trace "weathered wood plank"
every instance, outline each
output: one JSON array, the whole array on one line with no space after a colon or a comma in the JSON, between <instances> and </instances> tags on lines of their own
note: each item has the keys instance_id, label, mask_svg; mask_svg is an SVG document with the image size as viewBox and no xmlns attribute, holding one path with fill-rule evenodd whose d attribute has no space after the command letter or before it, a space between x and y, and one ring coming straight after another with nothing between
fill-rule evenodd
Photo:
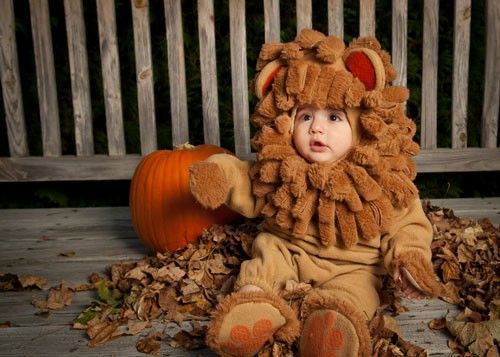
<instances>
[{"instance_id":1,"label":"weathered wood plank","mask_svg":"<svg viewBox=\"0 0 500 357\"><path fill-rule=\"evenodd\" d=\"M452 98L452 148L465 148L467 145L467 113L469 60L470 40L471 0L455 0L455 6L454 29L454 50Z\"/></svg>"},{"instance_id":2,"label":"weathered wood plank","mask_svg":"<svg viewBox=\"0 0 500 357\"><path fill-rule=\"evenodd\" d=\"M439 0L424 0L423 44L422 63L423 63L422 72L421 119L421 137L420 144L423 149L435 149L437 146L437 85L438 65L439 11Z\"/></svg>"},{"instance_id":3,"label":"weathered wood plank","mask_svg":"<svg viewBox=\"0 0 500 357\"><path fill-rule=\"evenodd\" d=\"M76 154L79 156L89 156L94 154L94 147L90 87L89 83L88 62L86 43L86 37L82 3L81 0L65 0L64 4L67 34L70 68L73 108L73 112L75 127L75 136Z\"/></svg>"},{"instance_id":4,"label":"weathered wood plank","mask_svg":"<svg viewBox=\"0 0 500 357\"><path fill-rule=\"evenodd\" d=\"M50 26L50 20L48 0L30 0L30 9L34 50L37 78L37 83L39 103L42 137L43 153L45 157L61 156L61 139L59 123L59 114L56 85L52 40Z\"/></svg>"},{"instance_id":5,"label":"weathered wood plank","mask_svg":"<svg viewBox=\"0 0 500 357\"><path fill-rule=\"evenodd\" d=\"M138 104L141 148L141 154L146 155L157 149L157 136L155 114L155 107L153 79L152 57L149 18L149 0L131 0L132 13L134 36L134 47L136 70Z\"/></svg>"},{"instance_id":6,"label":"weathered wood plank","mask_svg":"<svg viewBox=\"0 0 500 357\"><path fill-rule=\"evenodd\" d=\"M343 0L328 0L328 31L329 35L333 35L343 39L344 35L344 19Z\"/></svg>"},{"instance_id":7,"label":"weathered wood plank","mask_svg":"<svg viewBox=\"0 0 500 357\"><path fill-rule=\"evenodd\" d=\"M15 24L14 15L13 0L4 0L0 2L0 12L2 15L2 21L0 21L0 77L1 81L6 122L10 156L14 157L25 156L29 155L22 97L17 50L16 37L14 25Z\"/></svg>"},{"instance_id":8,"label":"weathered wood plank","mask_svg":"<svg viewBox=\"0 0 500 357\"><path fill-rule=\"evenodd\" d=\"M485 85L481 127L481 147L493 148L497 146L498 124L500 89L500 2L495 0L488 0L486 6L486 47L485 70L485 78L484 85Z\"/></svg>"},{"instance_id":9,"label":"weathered wood plank","mask_svg":"<svg viewBox=\"0 0 500 357\"><path fill-rule=\"evenodd\" d=\"M302 29L311 28L313 27L312 22L312 0L296 0L296 7L297 29L298 34Z\"/></svg>"},{"instance_id":10,"label":"weathered wood plank","mask_svg":"<svg viewBox=\"0 0 500 357\"><path fill-rule=\"evenodd\" d=\"M264 0L264 23L265 41L266 43L273 42L280 42L280 13L279 0Z\"/></svg>"},{"instance_id":11,"label":"weathered wood plank","mask_svg":"<svg viewBox=\"0 0 500 357\"><path fill-rule=\"evenodd\" d=\"M393 84L401 86L406 86L407 78L407 45L408 37L407 39L408 0L392 0L392 61L395 68L397 76L393 83Z\"/></svg>"},{"instance_id":12,"label":"weathered wood plank","mask_svg":"<svg viewBox=\"0 0 500 357\"><path fill-rule=\"evenodd\" d=\"M63 156L56 158L26 157L18 158L0 158L0 182L27 181L69 181L82 180L86 181L105 180L126 180L131 178L136 167L143 157L133 154L129 154L121 157L111 157L103 155L96 155L92 157L85 157ZM468 148L462 150L442 149L422 150L416 158L418 172L459 172L482 171L500 171L500 149L476 148ZM255 154L249 153L239 157L245 160L255 160Z\"/></svg>"},{"instance_id":13,"label":"weathered wood plank","mask_svg":"<svg viewBox=\"0 0 500 357\"><path fill-rule=\"evenodd\" d=\"M450 172L485 171L496 171L500 169L500 149L466 148L468 149L444 149L422 150L416 158L417 168L418 172Z\"/></svg>"},{"instance_id":14,"label":"weathered wood plank","mask_svg":"<svg viewBox=\"0 0 500 357\"><path fill-rule=\"evenodd\" d=\"M214 18L214 9L213 0L198 0L198 26L200 53L200 66L201 74L204 133L204 140L206 144L220 145L219 113L218 104L218 96L217 75Z\"/></svg>"},{"instance_id":15,"label":"weathered wood plank","mask_svg":"<svg viewBox=\"0 0 500 357\"><path fill-rule=\"evenodd\" d=\"M70 329L69 324L55 326L13 327L3 330L0 336L0 347L2 350L2 356L67 356L75 353L79 356L114 356L133 357L141 356L144 354L138 352L135 346L139 336L126 336L116 339L98 347L92 348L87 346L88 340L83 331ZM161 355L165 356L180 357L194 357L199 355L214 357L216 354L206 349L191 351L171 348L165 343L161 343ZM161 325L156 329L161 331Z\"/></svg>"},{"instance_id":16,"label":"weathered wood plank","mask_svg":"<svg viewBox=\"0 0 500 357\"><path fill-rule=\"evenodd\" d=\"M375 36L375 0L360 0L359 3L360 18L359 25L359 36Z\"/></svg>"},{"instance_id":17,"label":"weathered wood plank","mask_svg":"<svg viewBox=\"0 0 500 357\"><path fill-rule=\"evenodd\" d=\"M250 153L250 138L249 115L248 90L247 65L246 44L245 9L245 0L229 0L230 31L231 72L232 88L232 100L235 147L235 151L236 155L242 155Z\"/></svg>"},{"instance_id":18,"label":"weathered wood plank","mask_svg":"<svg viewBox=\"0 0 500 357\"><path fill-rule=\"evenodd\" d=\"M167 41L167 51L169 79L171 111L172 141L174 146L189 142L189 137L187 103L184 54L183 33L182 21L181 2L174 0L164 0L165 10L166 33Z\"/></svg>"},{"instance_id":19,"label":"weathered wood plank","mask_svg":"<svg viewBox=\"0 0 500 357\"><path fill-rule=\"evenodd\" d=\"M130 179L137 165L142 158L138 155L117 156L97 155L90 157L85 157L63 156L56 158L26 157L24 158L0 158L0 182L11 181L59 181L88 180L93 181L97 180L118 179Z\"/></svg>"},{"instance_id":20,"label":"weathered wood plank","mask_svg":"<svg viewBox=\"0 0 500 357\"><path fill-rule=\"evenodd\" d=\"M115 4L114 0L96 0L97 9L101 62L103 81L104 98L106 117L108 148L109 155L114 156L123 155L126 153L123 120L123 113L121 97L120 63L118 53L116 25Z\"/></svg>"}]
</instances>

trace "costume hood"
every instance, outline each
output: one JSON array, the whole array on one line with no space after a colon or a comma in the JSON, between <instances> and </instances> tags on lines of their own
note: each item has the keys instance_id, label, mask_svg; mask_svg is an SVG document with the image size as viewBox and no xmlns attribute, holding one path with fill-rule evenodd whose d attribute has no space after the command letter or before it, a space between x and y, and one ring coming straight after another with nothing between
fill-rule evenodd
<instances>
[{"instance_id":1,"label":"costume hood","mask_svg":"<svg viewBox=\"0 0 500 357\"><path fill-rule=\"evenodd\" d=\"M417 197L418 192L412 181L417 174L412 157L418 153L419 147L412 139L416 130L415 123L405 115L404 104L410 94L405 87L393 86L389 83L395 79L395 71L390 62L390 55L383 50L376 39L369 37L355 39L346 47L341 39L311 30L303 30L293 42L264 44L257 60L257 73L253 83L259 101L250 121L259 129L252 139L252 146L258 153L250 172L255 196L267 199L262 215L275 220L278 226L298 236L306 234L311 223L316 226L321 242L325 245L334 244L339 238L345 247L353 246L360 239L370 240L376 237L389 225L394 209L405 207ZM345 158L334 163L308 163L298 154L293 145L292 138L296 108L306 104L345 110L352 129L354 146Z\"/></svg>"}]
</instances>

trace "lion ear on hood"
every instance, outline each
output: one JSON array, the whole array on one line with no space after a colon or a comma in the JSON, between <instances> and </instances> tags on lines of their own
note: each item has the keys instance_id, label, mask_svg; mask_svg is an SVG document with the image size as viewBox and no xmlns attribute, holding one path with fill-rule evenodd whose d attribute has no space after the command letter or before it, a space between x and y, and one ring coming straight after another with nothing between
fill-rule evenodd
<instances>
[{"instance_id":1,"label":"lion ear on hood","mask_svg":"<svg viewBox=\"0 0 500 357\"><path fill-rule=\"evenodd\" d=\"M255 79L255 93L258 99L262 99L270 88L273 82L275 77L283 65L282 61L278 59L270 62L265 65Z\"/></svg>"},{"instance_id":2,"label":"lion ear on hood","mask_svg":"<svg viewBox=\"0 0 500 357\"><path fill-rule=\"evenodd\" d=\"M351 73L362 82L367 91L377 90L381 90L384 88L386 80L385 70L383 61L377 52L371 49L362 47L360 48L355 48L349 51L344 57L344 62L347 69Z\"/></svg>"}]
</instances>

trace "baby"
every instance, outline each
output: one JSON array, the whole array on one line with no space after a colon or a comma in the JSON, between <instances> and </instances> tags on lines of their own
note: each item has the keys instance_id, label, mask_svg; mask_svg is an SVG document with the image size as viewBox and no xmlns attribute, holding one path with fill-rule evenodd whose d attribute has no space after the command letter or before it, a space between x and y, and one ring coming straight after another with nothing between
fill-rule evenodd
<instances>
[{"instance_id":1,"label":"baby","mask_svg":"<svg viewBox=\"0 0 500 357\"><path fill-rule=\"evenodd\" d=\"M412 141L416 125L405 116L403 104L408 98L408 89L389 85L396 75L389 56L374 38L357 38L346 48L341 39L304 29L293 42L282 44L265 44L260 51L254 84L258 102L252 121L259 129L251 141L258 157L255 162L244 162L231 155L218 154L190 167L190 191L203 206L213 208L225 204L246 217L264 216L262 231L254 240L251 259L242 263L234 292L220 303L207 332L207 343L214 351L227 356L253 356L272 338L290 343L298 339L300 356L371 356L371 340L367 324L380 304L378 292L383 274L389 273L408 298L440 295L443 289L435 280L431 260L432 229L422 210L417 190L412 181L417 176L412 158L418 151L418 145ZM305 297L299 311L293 311L281 295L288 280L311 284L313 289Z\"/></svg>"}]
</instances>

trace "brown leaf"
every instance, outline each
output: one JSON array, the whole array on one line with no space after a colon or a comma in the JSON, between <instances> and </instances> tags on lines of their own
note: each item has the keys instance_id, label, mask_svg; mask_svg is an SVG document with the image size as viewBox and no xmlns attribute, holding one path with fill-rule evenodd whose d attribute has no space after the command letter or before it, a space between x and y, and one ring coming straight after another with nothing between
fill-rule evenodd
<instances>
[{"instance_id":1,"label":"brown leaf","mask_svg":"<svg viewBox=\"0 0 500 357\"><path fill-rule=\"evenodd\" d=\"M486 356L492 348L496 348L495 345L494 340L500 340L500 320L494 320L492 321L485 321L476 323L459 321L447 321L446 326L450 333L458 339L463 346L467 346L469 351L478 356Z\"/></svg>"},{"instance_id":2,"label":"brown leaf","mask_svg":"<svg viewBox=\"0 0 500 357\"><path fill-rule=\"evenodd\" d=\"M89 347L94 347L102 344L106 342L119 336L115 334L115 330L116 331L120 325L120 321L103 321L90 325L87 329L87 334L90 339L89 344L88 342Z\"/></svg>"},{"instance_id":3,"label":"brown leaf","mask_svg":"<svg viewBox=\"0 0 500 357\"><path fill-rule=\"evenodd\" d=\"M161 340L165 338L165 336L163 333L156 331L151 331L148 335L139 339L136 344L136 348L139 352L158 356L160 355L161 343L160 345Z\"/></svg>"},{"instance_id":4,"label":"brown leaf","mask_svg":"<svg viewBox=\"0 0 500 357\"><path fill-rule=\"evenodd\" d=\"M62 282L57 288L50 288L48 296L46 300L36 299L32 300L32 304L40 310L43 311L62 309L66 306L68 306L72 303L72 299L74 295L74 289L64 286Z\"/></svg>"},{"instance_id":5,"label":"brown leaf","mask_svg":"<svg viewBox=\"0 0 500 357\"><path fill-rule=\"evenodd\" d=\"M142 331L151 324L150 323L149 321L128 321L127 326L126 334L130 335L134 335Z\"/></svg>"},{"instance_id":6,"label":"brown leaf","mask_svg":"<svg viewBox=\"0 0 500 357\"><path fill-rule=\"evenodd\" d=\"M10 328L12 325L10 321L3 321L5 322L0 322L0 329L5 328Z\"/></svg>"},{"instance_id":7,"label":"brown leaf","mask_svg":"<svg viewBox=\"0 0 500 357\"><path fill-rule=\"evenodd\" d=\"M172 283L180 281L186 274L186 272L180 268L174 263L172 263L167 266L163 267L158 270L157 274L153 276L154 279L158 281L167 282Z\"/></svg>"},{"instance_id":8,"label":"brown leaf","mask_svg":"<svg viewBox=\"0 0 500 357\"><path fill-rule=\"evenodd\" d=\"M47 282L47 278L38 276L30 275L25 275L23 276L19 276L19 278L18 278L22 288L37 287L35 288L41 289L45 286Z\"/></svg>"},{"instance_id":9,"label":"brown leaf","mask_svg":"<svg viewBox=\"0 0 500 357\"><path fill-rule=\"evenodd\" d=\"M428 327L433 330L441 330L445 328L446 328L446 318L444 317L440 318L437 318L432 320L428 323Z\"/></svg>"},{"instance_id":10,"label":"brown leaf","mask_svg":"<svg viewBox=\"0 0 500 357\"><path fill-rule=\"evenodd\" d=\"M228 274L233 270L228 268L227 268L224 263L224 257L220 254L214 254L212 259L207 260L207 266L210 273L215 274Z\"/></svg>"}]
</instances>

